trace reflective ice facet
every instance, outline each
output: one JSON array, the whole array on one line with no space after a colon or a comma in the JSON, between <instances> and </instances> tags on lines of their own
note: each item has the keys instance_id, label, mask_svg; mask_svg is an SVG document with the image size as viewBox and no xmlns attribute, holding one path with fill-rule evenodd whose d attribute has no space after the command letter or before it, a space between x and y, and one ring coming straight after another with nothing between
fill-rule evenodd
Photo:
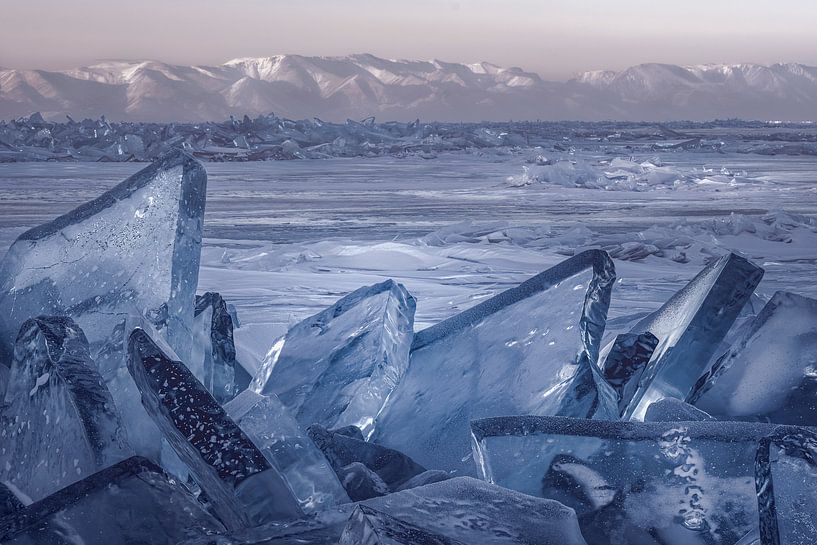
<instances>
[{"instance_id":1,"label":"reflective ice facet","mask_svg":"<svg viewBox=\"0 0 817 545\"><path fill-rule=\"evenodd\" d=\"M340 300L334 305L292 327L267 357L255 379L253 389L265 394L275 393L303 426L318 423L327 427L358 426L367 437L371 434L376 417L405 372L412 340L415 300L401 284L388 280L382 283L358 289Z\"/></svg>"},{"instance_id":2,"label":"reflective ice facet","mask_svg":"<svg viewBox=\"0 0 817 545\"><path fill-rule=\"evenodd\" d=\"M519 285L416 335L407 372L381 415L374 438L377 442L405 453L427 467L474 475L475 468L470 458L469 420L482 417L517 414L556 414L587 418L618 418L616 394L602 376L596 364L615 275L613 263L604 251L590 250L569 259Z\"/></svg>"},{"instance_id":3,"label":"reflective ice facet","mask_svg":"<svg viewBox=\"0 0 817 545\"><path fill-rule=\"evenodd\" d=\"M263 396L247 389L223 406L230 418L234 421L275 466L286 480L305 512L311 512L334 505L348 502L349 498L325 457L274 394Z\"/></svg>"},{"instance_id":4,"label":"reflective ice facet","mask_svg":"<svg viewBox=\"0 0 817 545\"><path fill-rule=\"evenodd\" d=\"M0 264L0 350L9 353L20 325L29 318L41 315L68 315L81 326L91 344L94 357L97 343L105 341L117 321L131 314L147 317L162 328L165 336L178 354L185 358L189 350L195 290L197 285L206 187L206 172L196 160L182 153L174 153L150 165L99 197L48 223L27 231L16 240Z\"/></svg>"},{"instance_id":5,"label":"reflective ice facet","mask_svg":"<svg viewBox=\"0 0 817 545\"><path fill-rule=\"evenodd\" d=\"M130 451L115 403L90 357L87 341L81 329L69 317L41 317L25 321L15 344L15 352L2 420L3 445L0 451L0 480L11 484L34 500L40 499L76 481L129 456Z\"/></svg>"},{"instance_id":6,"label":"reflective ice facet","mask_svg":"<svg viewBox=\"0 0 817 545\"><path fill-rule=\"evenodd\" d=\"M785 292L777 292L737 339L731 348L716 361L710 372L702 376L690 397L689 402L720 419L769 421L780 424L813 425L817 422L817 300Z\"/></svg>"},{"instance_id":7,"label":"reflective ice facet","mask_svg":"<svg viewBox=\"0 0 817 545\"><path fill-rule=\"evenodd\" d=\"M656 312L646 317L633 327L633 333L648 331L658 338L659 342L646 368L641 376L637 389L623 417L628 419L643 420L645 411L650 404L662 398L671 397L685 400L692 390L699 376L708 368L710 360L744 305L748 301L763 275L763 270L745 259L730 253L703 270Z\"/></svg>"},{"instance_id":8,"label":"reflective ice facet","mask_svg":"<svg viewBox=\"0 0 817 545\"><path fill-rule=\"evenodd\" d=\"M519 416L483 419L473 423L474 447L483 478L493 483L528 494L557 500L576 510L584 537L595 545L674 545L707 544L732 545L757 526L758 514L754 480L754 464L758 441L775 428L767 424L706 421L694 422L618 422L579 420L559 417Z\"/></svg>"},{"instance_id":9,"label":"reflective ice facet","mask_svg":"<svg viewBox=\"0 0 817 545\"><path fill-rule=\"evenodd\" d=\"M142 403L180 459L189 467L192 476L208 498L214 511L228 528L235 529L276 520L300 517L302 512L286 482L258 448L234 422L203 386L181 362L169 359L142 329L135 329L128 339L128 367L142 396Z\"/></svg>"}]
</instances>

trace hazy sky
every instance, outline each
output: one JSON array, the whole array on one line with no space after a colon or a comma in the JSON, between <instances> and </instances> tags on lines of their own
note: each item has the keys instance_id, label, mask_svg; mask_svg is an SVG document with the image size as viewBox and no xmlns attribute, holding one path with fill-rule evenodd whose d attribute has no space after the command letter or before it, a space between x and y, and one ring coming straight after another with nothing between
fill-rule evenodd
<instances>
[{"instance_id":1,"label":"hazy sky","mask_svg":"<svg viewBox=\"0 0 817 545\"><path fill-rule=\"evenodd\" d=\"M82 65L104 58L153 59L182 64L217 64L238 56L266 56L275 54L336 55L365 52L389 58L433 58L462 62L487 61L506 66L517 65L553 79L564 79L579 71L605 68L618 69L643 62L692 63L723 62L799 62L817 65L817 0L273 0L0 0L0 66L54 69Z\"/></svg>"}]
</instances>

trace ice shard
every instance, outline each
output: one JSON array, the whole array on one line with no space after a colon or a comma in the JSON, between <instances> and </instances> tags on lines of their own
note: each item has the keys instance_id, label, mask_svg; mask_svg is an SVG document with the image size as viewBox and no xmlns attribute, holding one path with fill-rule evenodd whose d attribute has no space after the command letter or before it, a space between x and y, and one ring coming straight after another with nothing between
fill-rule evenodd
<instances>
[{"instance_id":1,"label":"ice shard","mask_svg":"<svg viewBox=\"0 0 817 545\"><path fill-rule=\"evenodd\" d=\"M718 359L709 372L701 377L689 398L690 403L720 419L737 420L756 420L795 425L814 425L817 421L817 300L785 292L777 292L756 317L743 331L732 347Z\"/></svg>"},{"instance_id":2,"label":"ice shard","mask_svg":"<svg viewBox=\"0 0 817 545\"><path fill-rule=\"evenodd\" d=\"M817 537L817 434L811 429L782 426L761 441L756 457L756 483L760 515L760 533L762 545L812 545Z\"/></svg>"},{"instance_id":3,"label":"ice shard","mask_svg":"<svg viewBox=\"0 0 817 545\"><path fill-rule=\"evenodd\" d=\"M11 484L34 500L41 499L65 486L131 455L117 409L90 356L87 341L81 329L71 318L41 316L24 323L17 338L2 422L4 443L0 453L0 480Z\"/></svg>"},{"instance_id":4,"label":"ice shard","mask_svg":"<svg viewBox=\"0 0 817 545\"><path fill-rule=\"evenodd\" d=\"M613 342L602 365L603 375L616 392L618 396L618 403L620 415L624 413L637 388L641 375L649 362L658 343L658 339L651 332L639 333L627 333L618 335Z\"/></svg>"},{"instance_id":5,"label":"ice shard","mask_svg":"<svg viewBox=\"0 0 817 545\"><path fill-rule=\"evenodd\" d=\"M283 475L305 512L311 512L334 505L349 502L349 498L329 463L321 452L275 395L263 396L247 389L223 406L230 418L238 425Z\"/></svg>"},{"instance_id":6,"label":"ice shard","mask_svg":"<svg viewBox=\"0 0 817 545\"><path fill-rule=\"evenodd\" d=\"M341 535L339 545L465 545L461 542L438 534L432 533L364 505L359 505L355 509Z\"/></svg>"},{"instance_id":7,"label":"ice shard","mask_svg":"<svg viewBox=\"0 0 817 545\"><path fill-rule=\"evenodd\" d=\"M407 372L378 420L374 441L405 453L427 467L475 476L476 470L470 458L469 420L477 418L514 414L558 414L583 418L618 419L617 395L601 375L597 361L615 276L614 266L606 252L592 249L572 257L534 277L416 335Z\"/></svg>"},{"instance_id":8,"label":"ice shard","mask_svg":"<svg viewBox=\"0 0 817 545\"><path fill-rule=\"evenodd\" d=\"M232 399L242 390L247 387L249 376L236 359L236 350L233 338L233 320L225 301L218 293L208 292L196 298L195 315L193 329L193 344L188 367L219 403L223 404Z\"/></svg>"},{"instance_id":9,"label":"ice shard","mask_svg":"<svg viewBox=\"0 0 817 545\"><path fill-rule=\"evenodd\" d=\"M680 422L703 421L711 421L716 419L705 412L689 404L674 398L665 398L651 404L647 409L644 421L649 422Z\"/></svg>"},{"instance_id":10,"label":"ice shard","mask_svg":"<svg viewBox=\"0 0 817 545\"><path fill-rule=\"evenodd\" d=\"M180 541L224 531L224 527L201 506L181 485L167 477L160 468L144 458L132 457L91 475L45 498L0 519L0 543L17 545L129 545L141 543L174 545Z\"/></svg>"},{"instance_id":11,"label":"ice shard","mask_svg":"<svg viewBox=\"0 0 817 545\"><path fill-rule=\"evenodd\" d=\"M649 363L641 375L638 386L623 416L624 419L643 420L648 405L660 399L670 397L685 400L692 390L698 378L709 366L711 358L763 276L763 269L734 254L729 254L704 269L656 312L646 317L633 327L633 333L648 331L660 339Z\"/></svg>"},{"instance_id":12,"label":"ice shard","mask_svg":"<svg viewBox=\"0 0 817 545\"><path fill-rule=\"evenodd\" d=\"M169 359L143 330L135 329L128 338L128 367L142 396L143 404L181 460L189 467L191 475L206 495L214 511L230 530L275 520L298 518L303 513L285 480L259 449L233 421L204 387L181 362Z\"/></svg>"},{"instance_id":13,"label":"ice shard","mask_svg":"<svg viewBox=\"0 0 817 545\"><path fill-rule=\"evenodd\" d=\"M309 436L323 453L335 471L340 475L340 470L346 466L357 462L361 463L375 473L391 490L395 490L412 478L425 472L425 468L401 452L370 442L362 441L358 439L332 432L318 425L313 425L307 429Z\"/></svg>"},{"instance_id":14,"label":"ice shard","mask_svg":"<svg viewBox=\"0 0 817 545\"><path fill-rule=\"evenodd\" d=\"M469 544L490 545L587 545L580 532L575 512L557 502L529 496L467 477L458 477L441 482L364 501L363 505L374 509L407 524L419 527L425 531Z\"/></svg>"},{"instance_id":15,"label":"ice shard","mask_svg":"<svg viewBox=\"0 0 817 545\"><path fill-rule=\"evenodd\" d=\"M706 421L692 422L616 422L581 420L557 417L518 416L483 419L472 423L475 454L483 477L488 481L526 494L554 499L575 509L585 538L595 545L701 545L713 543L732 545L757 526L758 512L754 481L754 466L758 442L775 428L770 424Z\"/></svg>"},{"instance_id":16,"label":"ice shard","mask_svg":"<svg viewBox=\"0 0 817 545\"><path fill-rule=\"evenodd\" d=\"M252 387L263 394L275 393L303 426L318 423L329 428L353 425L361 429L367 437L371 434L374 421L408 366L408 356L413 337L415 300L401 284L388 280L379 284L361 288L341 299L335 305L293 326L265 359Z\"/></svg>"},{"instance_id":17,"label":"ice shard","mask_svg":"<svg viewBox=\"0 0 817 545\"><path fill-rule=\"evenodd\" d=\"M206 174L203 167L190 156L177 151L162 158L97 198L54 220L24 233L13 244L0 264L0 353L10 354L19 327L27 319L41 315L64 315L72 317L84 331L91 345L94 357L97 344L106 340L116 322L131 314L147 317L161 328L169 343L182 358L189 354L195 291L197 286L206 186Z\"/></svg>"}]
</instances>

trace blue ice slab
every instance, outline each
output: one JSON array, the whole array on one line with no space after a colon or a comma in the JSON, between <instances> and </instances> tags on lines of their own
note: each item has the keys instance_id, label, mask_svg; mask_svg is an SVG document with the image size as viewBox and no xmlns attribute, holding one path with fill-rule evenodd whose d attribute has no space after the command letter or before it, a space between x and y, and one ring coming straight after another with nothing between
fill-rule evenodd
<instances>
[{"instance_id":1,"label":"blue ice slab","mask_svg":"<svg viewBox=\"0 0 817 545\"><path fill-rule=\"evenodd\" d=\"M758 442L775 428L771 425L754 423L709 421L668 423L591 421L557 417L518 416L483 419L472 423L475 457L479 462L483 479L526 494L554 499L576 509L585 539L596 545L693 545L713 543L733 545L759 523L754 480L755 456Z\"/></svg>"},{"instance_id":2,"label":"blue ice slab","mask_svg":"<svg viewBox=\"0 0 817 545\"><path fill-rule=\"evenodd\" d=\"M365 505L357 505L340 537L339 545L464 545L462 542L427 531L417 526L409 524Z\"/></svg>"},{"instance_id":3,"label":"blue ice slab","mask_svg":"<svg viewBox=\"0 0 817 545\"><path fill-rule=\"evenodd\" d=\"M214 511L229 529L239 529L250 525L302 516L303 512L283 477L259 449L235 423L182 362L169 359L143 330L135 329L128 338L128 367L142 396L142 403L180 459L189 467L190 473L209 499Z\"/></svg>"},{"instance_id":4,"label":"blue ice slab","mask_svg":"<svg viewBox=\"0 0 817 545\"><path fill-rule=\"evenodd\" d=\"M202 165L185 153L175 152L160 159L97 198L50 222L25 232L12 245L0 264L0 356L9 354L20 325L27 319L41 315L64 315L72 317L84 331L96 356L97 344L106 340L117 321L131 314L148 317L163 329L163 333L180 357L187 357L190 346L195 291L197 286L207 177Z\"/></svg>"},{"instance_id":5,"label":"blue ice slab","mask_svg":"<svg viewBox=\"0 0 817 545\"><path fill-rule=\"evenodd\" d=\"M0 451L0 481L9 483L35 501L67 485L130 456L131 452L115 403L90 357L88 344L83 332L71 318L43 316L24 322L17 339L2 419L3 447Z\"/></svg>"},{"instance_id":6,"label":"blue ice slab","mask_svg":"<svg viewBox=\"0 0 817 545\"><path fill-rule=\"evenodd\" d=\"M785 292L777 292L748 326L744 328L731 348L718 359L710 371L700 378L689 398L690 403L720 419L769 421L780 424L803 425L817 425L817 300Z\"/></svg>"},{"instance_id":7,"label":"blue ice slab","mask_svg":"<svg viewBox=\"0 0 817 545\"><path fill-rule=\"evenodd\" d=\"M756 483L760 515L760 532L762 545L813 545L817 537L817 435L813 430L782 425L761 441L756 457Z\"/></svg>"},{"instance_id":8,"label":"blue ice slab","mask_svg":"<svg viewBox=\"0 0 817 545\"><path fill-rule=\"evenodd\" d=\"M248 375L236 359L236 350L233 337L233 319L226 303L219 293L208 292L200 296L196 296L196 301L193 326L193 342L188 367L219 403L225 404L248 386Z\"/></svg>"},{"instance_id":9,"label":"blue ice slab","mask_svg":"<svg viewBox=\"0 0 817 545\"><path fill-rule=\"evenodd\" d=\"M649 362L641 376L635 393L623 415L624 419L643 420L648 405L660 399L670 397L685 400L692 390L699 376L708 369L711 358L763 276L763 269L734 254L729 254L704 269L656 312L646 317L632 328L633 334L648 331L660 339Z\"/></svg>"},{"instance_id":10,"label":"blue ice slab","mask_svg":"<svg viewBox=\"0 0 817 545\"><path fill-rule=\"evenodd\" d=\"M180 541L224 531L224 527L215 519L178 483L167 476L160 468L144 458L132 457L91 475L39 501L0 518L0 542L11 545L66 545L70 544L97 545L129 545L145 543L160 545L174 545Z\"/></svg>"},{"instance_id":11,"label":"blue ice slab","mask_svg":"<svg viewBox=\"0 0 817 545\"><path fill-rule=\"evenodd\" d=\"M652 333L646 332L641 334L633 333L619 334L614 340L601 366L604 377L617 393L619 412L624 413L634 394L644 370L647 366L658 343L658 339Z\"/></svg>"},{"instance_id":12,"label":"blue ice slab","mask_svg":"<svg viewBox=\"0 0 817 545\"><path fill-rule=\"evenodd\" d=\"M405 453L428 468L456 471L458 475L476 475L476 469L471 459L469 421L475 418L514 414L558 414L575 417L618 419L617 395L601 375L597 361L615 276L614 265L605 251L591 250L572 257L534 277L416 335L411 354L409 369L378 419L374 441Z\"/></svg>"},{"instance_id":13,"label":"blue ice slab","mask_svg":"<svg viewBox=\"0 0 817 545\"><path fill-rule=\"evenodd\" d=\"M580 532L574 511L557 502L529 496L468 477L459 477L368 500L362 504L431 533L470 544L490 545L587 545Z\"/></svg>"},{"instance_id":14,"label":"blue ice slab","mask_svg":"<svg viewBox=\"0 0 817 545\"><path fill-rule=\"evenodd\" d=\"M330 428L353 425L363 430L365 437L371 435L375 419L407 368L409 349L412 343L415 300L401 284L388 280L379 284L358 289L340 300L332 306L292 327L266 358L253 383L253 389L264 394L275 393L302 425L307 426L317 423Z\"/></svg>"},{"instance_id":15,"label":"blue ice slab","mask_svg":"<svg viewBox=\"0 0 817 545\"><path fill-rule=\"evenodd\" d=\"M349 498L329 463L322 453L274 394L263 396L250 390L246 390L224 405L225 410L232 420L236 423L275 466L286 480L304 511L308 513L334 505L349 502Z\"/></svg>"}]
</instances>

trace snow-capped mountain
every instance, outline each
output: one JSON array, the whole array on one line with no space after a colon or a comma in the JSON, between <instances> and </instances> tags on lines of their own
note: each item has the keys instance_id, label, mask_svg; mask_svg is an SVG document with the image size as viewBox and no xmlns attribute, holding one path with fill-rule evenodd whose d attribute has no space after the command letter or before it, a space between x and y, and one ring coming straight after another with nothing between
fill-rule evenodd
<instances>
[{"instance_id":1,"label":"snow-capped mountain","mask_svg":"<svg viewBox=\"0 0 817 545\"><path fill-rule=\"evenodd\" d=\"M464 64L435 61L389 60L365 54L342 57L307 57L295 55L235 59L218 66L182 66L152 61L109 61L66 71L0 69L0 120L40 111L49 118L106 116L110 119L144 121L179 121L218 120L234 115L270 113L293 118L318 117L333 121L374 115L381 119L407 120L416 118L455 121L526 119L620 119L640 120L740 118L798 120L817 118L817 68L798 64L755 65L751 64L687 66L644 64L618 72L605 71L586 72L567 82L550 82L520 68L503 68L488 63Z\"/></svg>"}]
</instances>

